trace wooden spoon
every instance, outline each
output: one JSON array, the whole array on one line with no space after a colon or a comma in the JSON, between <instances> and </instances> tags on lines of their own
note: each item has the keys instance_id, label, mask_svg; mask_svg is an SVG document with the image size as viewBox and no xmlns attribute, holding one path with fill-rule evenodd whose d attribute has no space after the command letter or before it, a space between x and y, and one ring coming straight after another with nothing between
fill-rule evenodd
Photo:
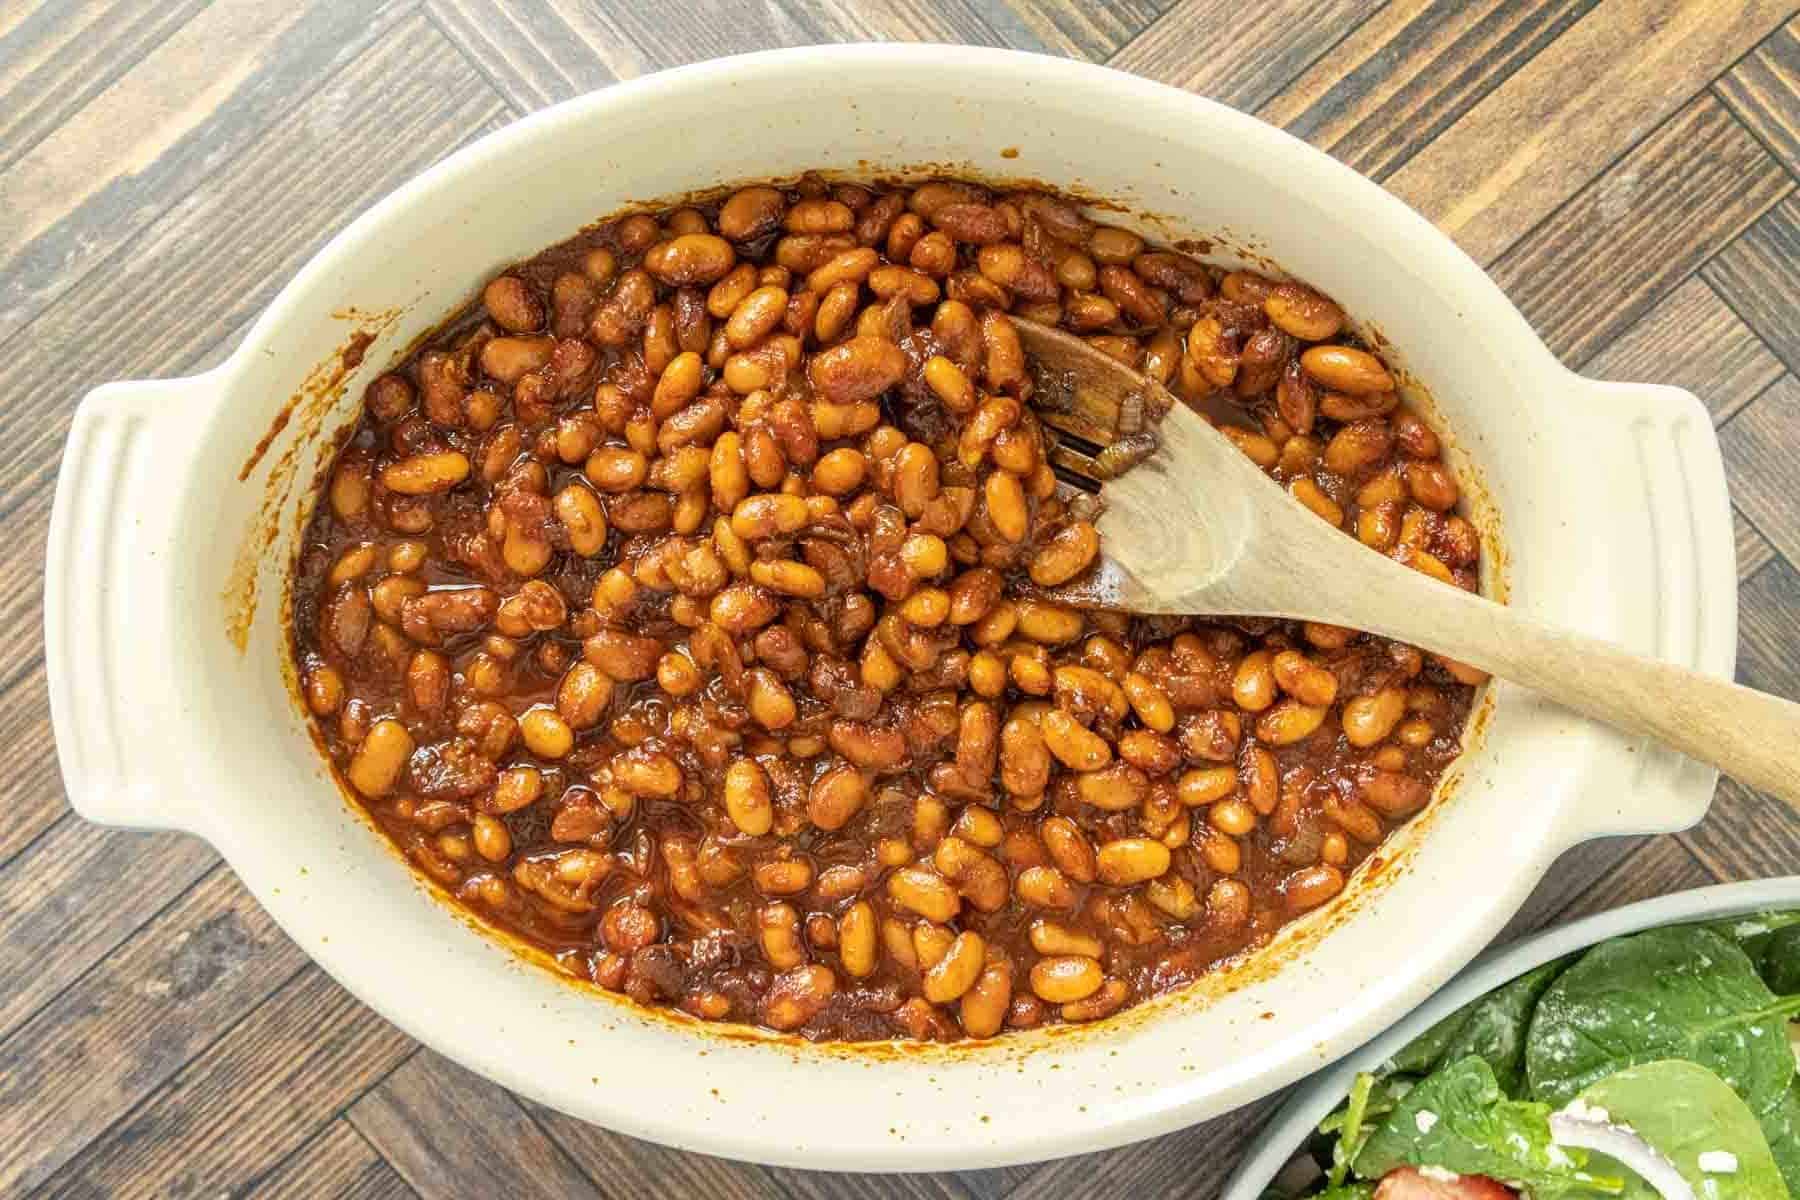
<instances>
[{"instance_id":1,"label":"wooden spoon","mask_svg":"<svg viewBox=\"0 0 1800 1200\"><path fill-rule=\"evenodd\" d=\"M1070 334L1032 321L1013 319L1039 383L1035 404L1044 423L1112 450L1095 456L1058 448L1056 466L1104 482L1104 510L1097 523L1105 555L1093 572L1045 594L1067 604L1152 614L1269 616L1347 626L1412 644L1530 688L1571 709L1625 730L1656 738L1800 809L1800 705L1557 627L1436 580L1365 546L1314 515L1255 466L1235 445L1158 384ZM1155 433L1156 451L1115 477L1111 459L1125 458L1135 414L1167 411Z\"/></svg>"}]
</instances>

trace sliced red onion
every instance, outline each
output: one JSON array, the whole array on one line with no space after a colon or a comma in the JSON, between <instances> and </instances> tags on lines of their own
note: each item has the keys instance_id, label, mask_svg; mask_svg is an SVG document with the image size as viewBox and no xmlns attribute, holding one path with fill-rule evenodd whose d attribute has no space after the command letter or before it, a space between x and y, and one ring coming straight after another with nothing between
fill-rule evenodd
<instances>
[{"instance_id":1,"label":"sliced red onion","mask_svg":"<svg viewBox=\"0 0 1800 1200\"><path fill-rule=\"evenodd\" d=\"M1605 1154L1636 1173L1665 1200L1697 1200L1694 1190L1671 1162L1629 1128L1603 1121L1583 1118L1567 1111L1550 1114L1549 1125L1554 1142L1564 1146L1579 1148Z\"/></svg>"}]
</instances>

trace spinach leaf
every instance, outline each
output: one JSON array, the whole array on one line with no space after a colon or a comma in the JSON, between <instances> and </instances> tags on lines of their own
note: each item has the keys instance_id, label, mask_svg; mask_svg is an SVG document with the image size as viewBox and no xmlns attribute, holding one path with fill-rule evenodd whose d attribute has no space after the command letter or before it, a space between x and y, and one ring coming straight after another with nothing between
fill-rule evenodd
<instances>
[{"instance_id":1,"label":"spinach leaf","mask_svg":"<svg viewBox=\"0 0 1800 1200\"><path fill-rule=\"evenodd\" d=\"M1747 944L1781 929L1800 924L1800 909L1786 910L1773 910L1699 923L1690 927L1707 929L1741 945Z\"/></svg>"},{"instance_id":2,"label":"spinach leaf","mask_svg":"<svg viewBox=\"0 0 1800 1200\"><path fill-rule=\"evenodd\" d=\"M1503 1095L1490 1065L1479 1057L1469 1056L1443 1067L1414 1087L1371 1135L1353 1164L1358 1176L1373 1180L1402 1165L1431 1166L1462 1174L1481 1175L1526 1187L1537 1200L1566 1200L1619 1194L1623 1185L1618 1177L1602 1178L1582 1170L1584 1157L1580 1151L1566 1151L1551 1144L1547 1104L1508 1099Z\"/></svg>"},{"instance_id":3,"label":"spinach leaf","mask_svg":"<svg viewBox=\"0 0 1800 1200\"><path fill-rule=\"evenodd\" d=\"M1308 1198L1308 1200L1372 1200L1376 1192L1376 1184L1367 1182L1356 1182L1330 1186Z\"/></svg>"},{"instance_id":4,"label":"spinach leaf","mask_svg":"<svg viewBox=\"0 0 1800 1200\"><path fill-rule=\"evenodd\" d=\"M1429 1074L1445 1061L1444 1050L1468 1022L1476 1005L1487 997L1484 996L1460 1008L1441 1019L1393 1055L1382 1067L1394 1073L1421 1076Z\"/></svg>"},{"instance_id":5,"label":"spinach leaf","mask_svg":"<svg viewBox=\"0 0 1800 1200\"><path fill-rule=\"evenodd\" d=\"M1566 959L1547 963L1497 989L1468 1006L1469 1018L1445 1046L1440 1062L1450 1062L1473 1054L1485 1060L1493 1069L1502 1091L1512 1097L1519 1098L1524 1077L1524 1059L1527 1028L1540 998L1567 965Z\"/></svg>"},{"instance_id":6,"label":"spinach leaf","mask_svg":"<svg viewBox=\"0 0 1800 1200\"><path fill-rule=\"evenodd\" d=\"M1800 1198L1800 1079L1797 1079L1773 1109L1761 1117L1761 1125L1773 1156L1790 1192Z\"/></svg>"},{"instance_id":7,"label":"spinach leaf","mask_svg":"<svg viewBox=\"0 0 1800 1200\"><path fill-rule=\"evenodd\" d=\"M1788 1192L1757 1119L1736 1092L1714 1073L1694 1063L1666 1060L1633 1067L1609 1076L1584 1089L1579 1098L1592 1107L1605 1109L1612 1124L1627 1126L1674 1166L1699 1195L1724 1200L1789 1200ZM1598 1153L1590 1157L1590 1170L1625 1176L1625 1200L1657 1200L1658 1193L1634 1173ZM1707 1152L1726 1152L1735 1158L1734 1169L1726 1174L1702 1171L1700 1156Z\"/></svg>"},{"instance_id":8,"label":"spinach leaf","mask_svg":"<svg viewBox=\"0 0 1800 1200\"><path fill-rule=\"evenodd\" d=\"M1760 936L1745 944L1765 983L1772 991L1782 995L1800 992L1800 924L1787 926Z\"/></svg>"},{"instance_id":9,"label":"spinach leaf","mask_svg":"<svg viewBox=\"0 0 1800 1200\"><path fill-rule=\"evenodd\" d=\"M1785 1036L1785 1017L1800 1011L1800 996L1778 998L1765 986L1743 950L1711 930L1690 926L1661 928L1609 941L1593 948L1549 986L1537 1006L1527 1035L1526 1064L1530 1095L1559 1107L1597 1080L1633 1065L1664 1059L1681 1059L1707 1067L1733 1087L1759 1118L1778 1104L1795 1075L1795 1062Z\"/></svg>"}]
</instances>

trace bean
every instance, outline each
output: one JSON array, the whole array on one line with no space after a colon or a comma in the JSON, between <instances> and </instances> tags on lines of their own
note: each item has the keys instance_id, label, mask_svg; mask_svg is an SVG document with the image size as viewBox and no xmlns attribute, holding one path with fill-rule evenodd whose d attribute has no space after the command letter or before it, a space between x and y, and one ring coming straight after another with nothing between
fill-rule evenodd
<instances>
[{"instance_id":1,"label":"bean","mask_svg":"<svg viewBox=\"0 0 1800 1200\"><path fill-rule=\"evenodd\" d=\"M1340 345L1320 345L1311 347L1301 354L1300 362L1307 374L1322 386L1332 391L1359 397L1392 392L1396 386L1393 377L1376 357L1368 352Z\"/></svg>"},{"instance_id":2,"label":"bean","mask_svg":"<svg viewBox=\"0 0 1800 1200\"><path fill-rule=\"evenodd\" d=\"M908 867L897 871L888 877L887 894L896 904L930 921L944 923L953 919L960 910L961 900L950 883L933 872L918 867Z\"/></svg>"},{"instance_id":3,"label":"bean","mask_svg":"<svg viewBox=\"0 0 1800 1200\"><path fill-rule=\"evenodd\" d=\"M1100 989L1104 976L1099 964L1094 958L1081 955L1055 955L1039 959L1030 970L1029 979L1032 992L1040 999L1052 1004L1062 1004L1085 999Z\"/></svg>"},{"instance_id":4,"label":"bean","mask_svg":"<svg viewBox=\"0 0 1800 1200\"><path fill-rule=\"evenodd\" d=\"M466 479L470 473L471 465L467 457L460 452L450 451L414 456L391 464L382 470L381 483L391 491L410 496L438 494L449 490Z\"/></svg>"},{"instance_id":5,"label":"bean","mask_svg":"<svg viewBox=\"0 0 1800 1200\"><path fill-rule=\"evenodd\" d=\"M1158 877L1169 869L1171 858L1169 848L1161 843L1147 838L1120 838L1102 845L1097 851L1097 864L1099 877L1102 882L1116 886L1126 886Z\"/></svg>"},{"instance_id":6,"label":"bean","mask_svg":"<svg viewBox=\"0 0 1800 1200\"><path fill-rule=\"evenodd\" d=\"M925 972L923 982L924 997L933 1003L946 1004L958 999L974 985L984 966L986 943L979 933L965 930L957 935L939 961Z\"/></svg>"},{"instance_id":7,"label":"bean","mask_svg":"<svg viewBox=\"0 0 1800 1200\"><path fill-rule=\"evenodd\" d=\"M352 785L364 796L376 798L389 794L398 784L414 748L414 739L402 722L391 717L374 723L348 764L346 775Z\"/></svg>"}]
</instances>

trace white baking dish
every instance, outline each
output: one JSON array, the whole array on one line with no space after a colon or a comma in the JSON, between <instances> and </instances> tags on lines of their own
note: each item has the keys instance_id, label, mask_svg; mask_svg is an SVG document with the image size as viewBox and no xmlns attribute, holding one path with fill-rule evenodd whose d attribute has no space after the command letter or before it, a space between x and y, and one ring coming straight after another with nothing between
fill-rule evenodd
<instances>
[{"instance_id":1,"label":"white baking dish","mask_svg":"<svg viewBox=\"0 0 1800 1200\"><path fill-rule=\"evenodd\" d=\"M1299 1087L1256 1138L1254 1151L1240 1162L1220 1200L1258 1200L1319 1124L1343 1102L1358 1073L1372 1070L1450 1013L1540 965L1613 938L1668 925L1722 919L1800 906L1800 876L1695 889L1647 900L1546 931L1483 956L1425 1004L1386 1033Z\"/></svg>"},{"instance_id":2,"label":"white baking dish","mask_svg":"<svg viewBox=\"0 0 1800 1200\"><path fill-rule=\"evenodd\" d=\"M1371 1037L1464 965L1504 923L1561 850L1595 835L1679 829L1704 814L1713 773L1499 686L1457 781L1336 904L1234 974L1088 1029L1007 1037L986 1046L844 1050L724 1033L642 1011L556 979L448 913L338 793L291 694L282 605L313 478L369 379L494 272L629 202L815 168L857 173L936 167L1084 189L1127 205L1123 220L1161 235L1220 238L1316 283L1387 335L1480 472L1479 506L1502 525L1511 602L1554 620L1722 675L1732 667L1735 637L1733 545L1721 464L1707 415L1691 395L1665 387L1594 383L1563 370L1482 271L1415 213L1331 159L1244 115L1141 79L1057 59L966 48L863 46L765 53L668 72L549 109L480 141L387 198L331 242L279 296L227 364L195 379L111 384L88 395L74 419L52 521L46 577L46 635L55 730L71 803L96 822L191 831L214 844L294 940L363 1000L424 1042L510 1087L583 1118L680 1147L776 1163L846 1170L984 1167L1103 1148L1214 1116L1290 1082ZM339 352L358 329L375 335L357 367L340 370ZM291 412L242 479L239 475L294 396Z\"/></svg>"}]
</instances>

